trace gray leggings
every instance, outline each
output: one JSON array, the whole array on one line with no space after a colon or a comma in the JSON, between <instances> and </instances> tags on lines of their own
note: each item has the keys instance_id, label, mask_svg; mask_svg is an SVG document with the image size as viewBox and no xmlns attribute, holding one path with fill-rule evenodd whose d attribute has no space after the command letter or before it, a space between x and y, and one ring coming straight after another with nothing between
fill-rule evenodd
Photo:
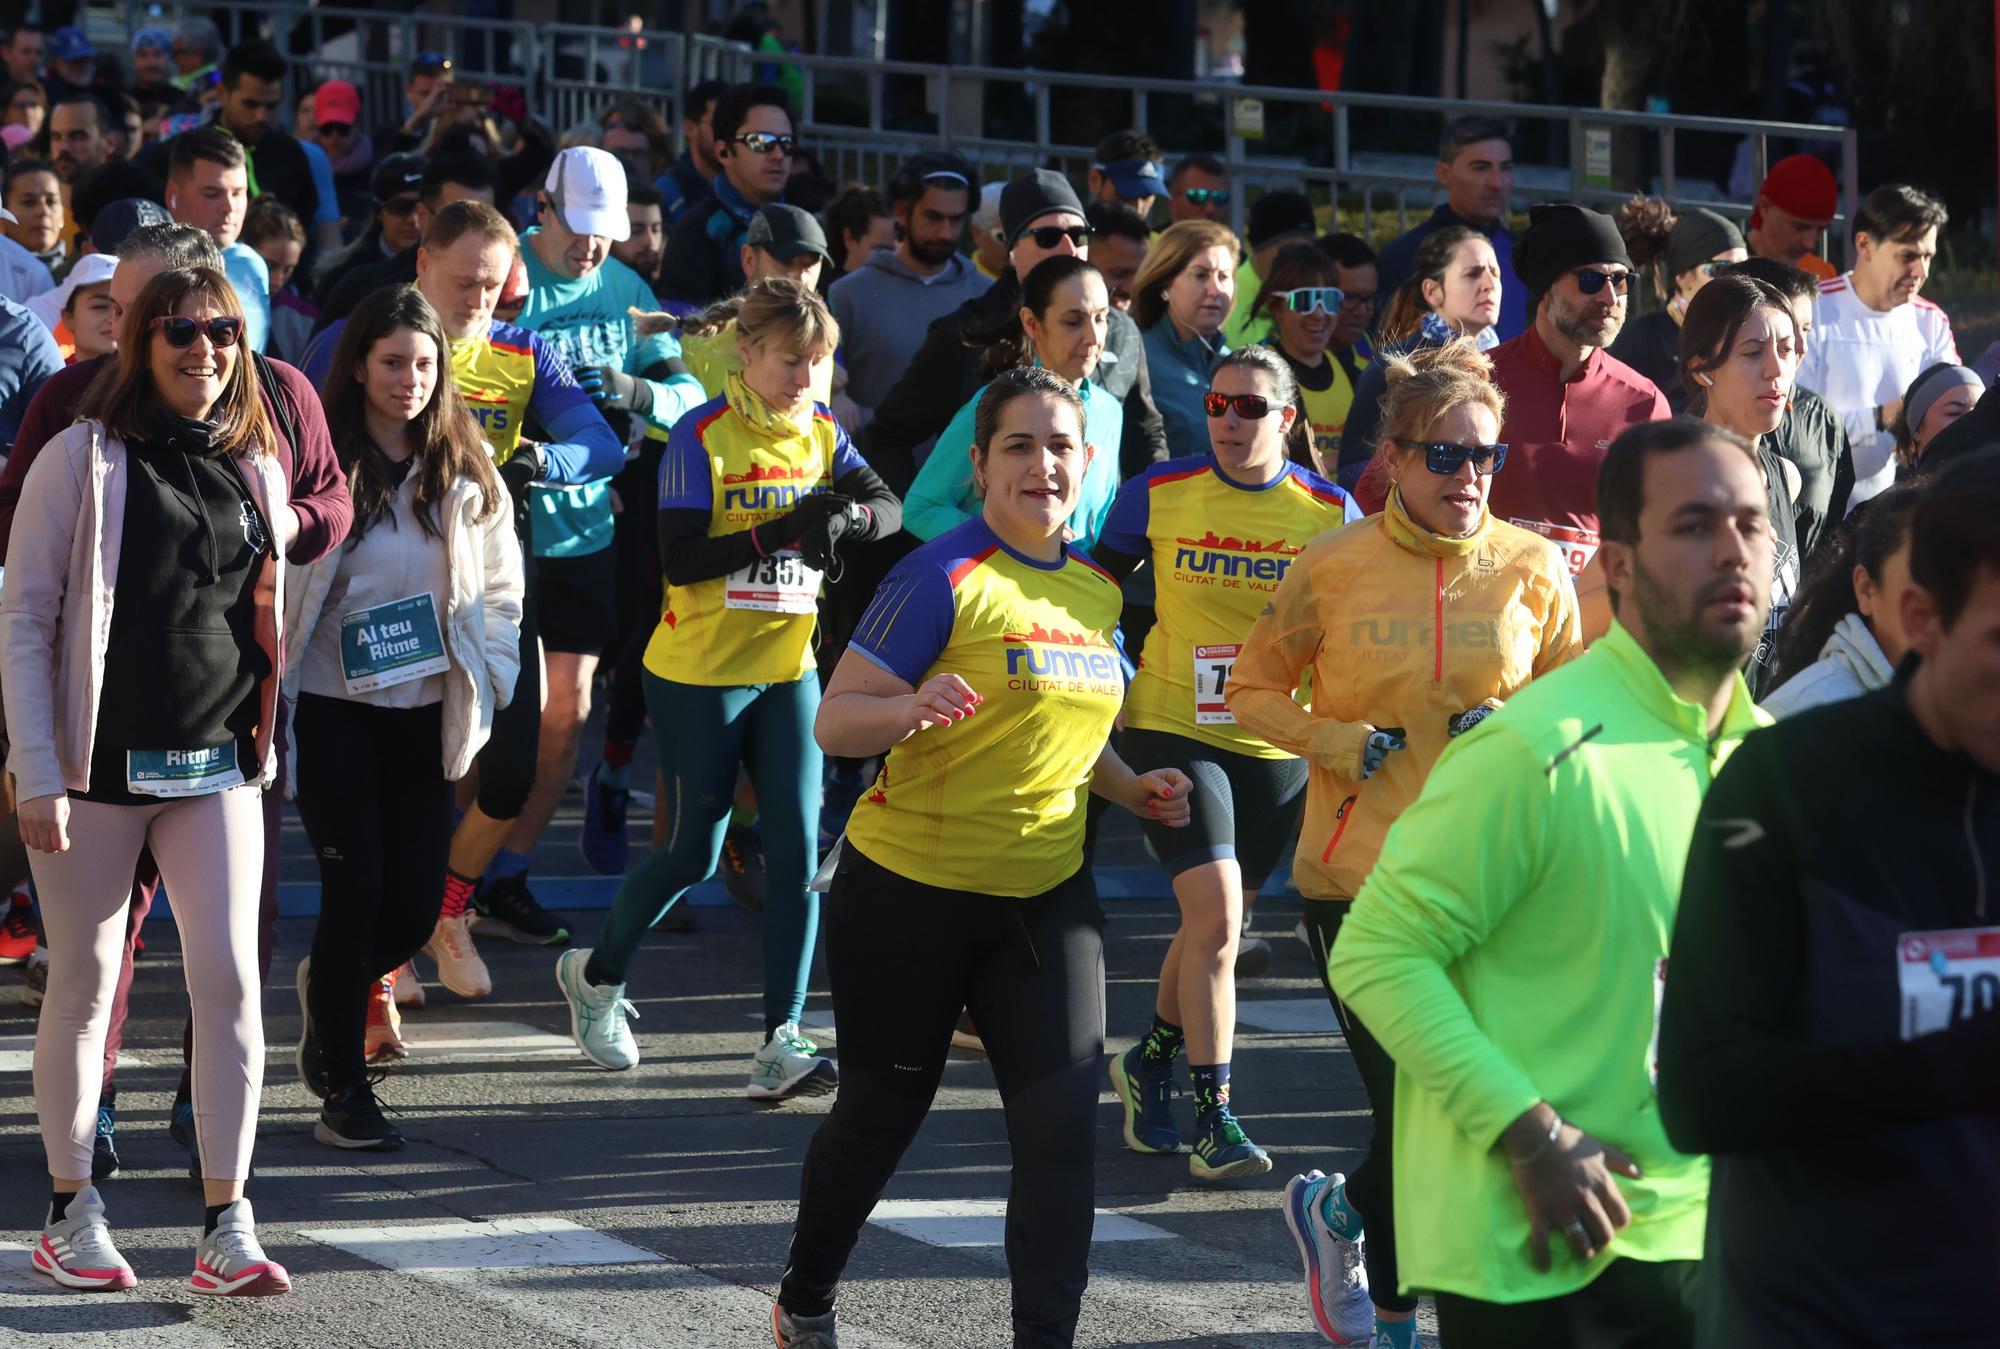
<instances>
[{"instance_id":1,"label":"gray leggings","mask_svg":"<svg viewBox=\"0 0 2000 1349\"><path fill-rule=\"evenodd\" d=\"M51 948L48 990L39 1018L33 1076L36 1106L52 1176L59 1180L88 1181L102 1076L104 1045L122 958L133 872L142 846L150 846L173 906L193 1015L192 1086L199 1151L206 1179L242 1181L248 1177L265 1061L257 939L264 850L262 804L257 786L242 786L217 793L133 807L70 800L69 850L59 854L28 852Z\"/></svg>"}]
</instances>

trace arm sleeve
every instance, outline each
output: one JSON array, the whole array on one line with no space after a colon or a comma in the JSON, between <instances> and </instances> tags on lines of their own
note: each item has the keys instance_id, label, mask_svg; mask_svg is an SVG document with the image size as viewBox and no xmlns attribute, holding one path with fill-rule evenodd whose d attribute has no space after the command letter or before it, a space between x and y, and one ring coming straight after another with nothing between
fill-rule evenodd
<instances>
[{"instance_id":1,"label":"arm sleeve","mask_svg":"<svg viewBox=\"0 0 2000 1349\"><path fill-rule=\"evenodd\" d=\"M646 337L633 347L628 355L625 371L649 384L652 404L642 419L661 430L670 431L683 414L709 399L702 384L687 368L679 341L675 335L662 333ZM639 307L649 309L657 302L649 294L632 302Z\"/></svg>"},{"instance_id":2,"label":"arm sleeve","mask_svg":"<svg viewBox=\"0 0 2000 1349\"><path fill-rule=\"evenodd\" d=\"M484 602L487 672L498 709L510 704L517 685L521 661L520 630L524 598L524 572L519 540L503 486L501 507L481 526L486 586Z\"/></svg>"},{"instance_id":3,"label":"arm sleeve","mask_svg":"<svg viewBox=\"0 0 2000 1349\"><path fill-rule=\"evenodd\" d=\"M1930 349L1926 356L1925 367L1938 363L1962 364L1949 318L1942 309L1924 311L1933 321L1932 330L1928 335L1930 339Z\"/></svg>"},{"instance_id":4,"label":"arm sleeve","mask_svg":"<svg viewBox=\"0 0 2000 1349\"><path fill-rule=\"evenodd\" d=\"M76 403L98 364L70 368L75 372L51 377L29 402L10 451L0 469L0 557L4 557L26 475L43 448L70 423Z\"/></svg>"},{"instance_id":5,"label":"arm sleeve","mask_svg":"<svg viewBox=\"0 0 2000 1349\"><path fill-rule=\"evenodd\" d=\"M624 466L624 449L601 413L577 383L568 362L536 333L530 335L535 375L528 411L541 423L550 440L541 447L548 462L547 483L577 485L613 476Z\"/></svg>"},{"instance_id":6,"label":"arm sleeve","mask_svg":"<svg viewBox=\"0 0 2000 1349\"><path fill-rule=\"evenodd\" d=\"M1782 769L1781 737L1769 730L1752 735L1724 767L1704 801L1687 865L1667 970L1659 1034L1659 1099L1670 1141L1682 1151L1725 1154L1839 1141L1885 1125L1919 1123L1963 1113L2000 1110L2000 1077L1973 1066L2000 1061L2000 1014L1990 1014L1933 1035L1861 1045L1824 1045L1805 1040L1795 1032L1800 974L1811 963L1802 886L1809 871L1786 804L1798 790ZM1742 843L1742 821L1756 821L1762 836Z\"/></svg>"},{"instance_id":7,"label":"arm sleeve","mask_svg":"<svg viewBox=\"0 0 2000 1349\"><path fill-rule=\"evenodd\" d=\"M978 400L977 395L962 406L936 439L930 454L904 496L904 528L917 537L927 541L979 515L969 455Z\"/></svg>"},{"instance_id":8,"label":"arm sleeve","mask_svg":"<svg viewBox=\"0 0 2000 1349\"><path fill-rule=\"evenodd\" d=\"M10 743L6 767L15 779L17 800L24 801L61 794L65 788L55 742L57 645L63 621L64 599L83 483L68 454L61 450L38 456L23 485L15 529L6 552L7 584L0 591L0 691Z\"/></svg>"},{"instance_id":9,"label":"arm sleeve","mask_svg":"<svg viewBox=\"0 0 2000 1349\"><path fill-rule=\"evenodd\" d=\"M1120 479L1136 478L1150 464L1167 461L1170 453L1162 417L1151 396L1150 375L1143 342L1134 340L1120 358L1137 361L1138 371L1135 382L1124 398L1124 418L1120 449Z\"/></svg>"},{"instance_id":10,"label":"arm sleeve","mask_svg":"<svg viewBox=\"0 0 2000 1349\"><path fill-rule=\"evenodd\" d=\"M915 449L940 433L951 421L961 398L961 341L958 326L946 318L933 323L919 349L902 376L878 404L862 435L859 449L892 489L906 496L916 476Z\"/></svg>"},{"instance_id":11,"label":"arm sleeve","mask_svg":"<svg viewBox=\"0 0 2000 1349\"><path fill-rule=\"evenodd\" d=\"M845 431L835 423L836 443L832 464L833 488L866 508L870 522L854 536L862 540L886 538L902 529L903 504L854 448Z\"/></svg>"},{"instance_id":12,"label":"arm sleeve","mask_svg":"<svg viewBox=\"0 0 2000 1349\"><path fill-rule=\"evenodd\" d=\"M299 532L286 557L294 565L312 562L330 552L346 539L354 512L345 474L340 468L320 400L303 373L281 362L268 363L291 407L291 419L297 433L290 504L300 520Z\"/></svg>"},{"instance_id":13,"label":"arm sleeve","mask_svg":"<svg viewBox=\"0 0 2000 1349\"><path fill-rule=\"evenodd\" d=\"M1345 919L1328 964L1334 990L1371 1030L1399 1067L1436 1100L1462 1131L1480 1147L1490 1147L1509 1124L1543 1097L1530 1080L1485 1036L1448 972L1452 964L1491 933L1536 879L1548 805L1542 764L1531 748L1501 722L1489 720L1447 749L1419 797L1392 826L1377 863ZM1471 837L1482 841L1475 851L1462 846Z\"/></svg>"},{"instance_id":14,"label":"arm sleeve","mask_svg":"<svg viewBox=\"0 0 2000 1349\"><path fill-rule=\"evenodd\" d=\"M19 437L20 427L36 395L47 380L64 368L63 357L50 332L39 321L29 318L10 335L12 339L5 364L4 398L0 398L0 446L13 444Z\"/></svg>"},{"instance_id":15,"label":"arm sleeve","mask_svg":"<svg viewBox=\"0 0 2000 1349\"><path fill-rule=\"evenodd\" d=\"M1372 726L1361 722L1346 722L1314 715L1295 700L1296 691L1318 651L1323 636L1315 578L1318 550L1309 547L1290 567L1272 599L1247 634L1225 690L1226 701L1240 724L1272 745L1321 765L1347 781L1359 781L1362 753Z\"/></svg>"},{"instance_id":16,"label":"arm sleeve","mask_svg":"<svg viewBox=\"0 0 2000 1349\"><path fill-rule=\"evenodd\" d=\"M1574 581L1568 575L1567 566L1552 543L1548 549L1550 556L1550 582L1553 592L1553 608L1544 618L1542 642L1533 665L1533 677L1538 678L1580 656L1584 649L1581 631L1580 606Z\"/></svg>"},{"instance_id":17,"label":"arm sleeve","mask_svg":"<svg viewBox=\"0 0 2000 1349\"><path fill-rule=\"evenodd\" d=\"M912 558L897 566L885 579L861 617L849 641L850 648L915 689L950 641L955 619L954 592L944 568L934 561Z\"/></svg>"},{"instance_id":18,"label":"arm sleeve","mask_svg":"<svg viewBox=\"0 0 2000 1349\"><path fill-rule=\"evenodd\" d=\"M726 575L745 566L760 555L759 543L748 529L710 538L714 498L713 480L708 456L694 425L685 420L670 433L659 471L658 516L658 541L663 574L670 585L688 585Z\"/></svg>"},{"instance_id":19,"label":"arm sleeve","mask_svg":"<svg viewBox=\"0 0 2000 1349\"><path fill-rule=\"evenodd\" d=\"M1097 538L1097 546L1091 552L1091 557L1122 583L1150 553L1150 483L1143 475L1126 481L1118 491Z\"/></svg>"}]
</instances>

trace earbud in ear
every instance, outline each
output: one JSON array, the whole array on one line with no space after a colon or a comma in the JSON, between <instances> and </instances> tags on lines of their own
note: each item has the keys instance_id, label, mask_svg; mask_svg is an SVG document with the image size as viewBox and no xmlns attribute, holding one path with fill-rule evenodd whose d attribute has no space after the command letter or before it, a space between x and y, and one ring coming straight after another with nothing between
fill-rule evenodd
<instances>
[{"instance_id":1,"label":"earbud in ear","mask_svg":"<svg viewBox=\"0 0 2000 1349\"><path fill-rule=\"evenodd\" d=\"M1705 387L1712 387L1713 383L1712 377L1703 373L1697 373L1694 377L1697 382Z\"/></svg>"}]
</instances>

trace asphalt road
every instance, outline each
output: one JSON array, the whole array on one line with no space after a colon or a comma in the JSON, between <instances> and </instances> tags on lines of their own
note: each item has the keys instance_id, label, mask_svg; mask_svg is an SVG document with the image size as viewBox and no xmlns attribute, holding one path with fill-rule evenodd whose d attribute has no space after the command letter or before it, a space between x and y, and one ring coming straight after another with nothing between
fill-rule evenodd
<instances>
[{"instance_id":1,"label":"asphalt road","mask_svg":"<svg viewBox=\"0 0 2000 1349\"><path fill-rule=\"evenodd\" d=\"M149 923L119 1078L123 1173L102 1187L121 1246L142 1280L136 1291L97 1298L63 1293L28 1272L26 1253L44 1205L44 1166L26 1070L34 1023L13 972L0 972L0 1161L7 1177L0 1256L0 1345L87 1333L92 1349L137 1346L737 1346L762 1344L789 1233L803 1148L831 1098L760 1108L742 1094L759 1030L756 919L710 901L693 936L652 936L631 978L644 1063L621 1075L596 1070L570 1048L550 951L482 941L497 983L492 998L465 1003L432 983L429 1005L404 1019L415 1053L380 1089L410 1141L395 1155L338 1153L311 1139L312 1109L289 1064L299 1022L290 973L310 942L311 919L284 918L265 1004L270 1053L252 1194L266 1248L293 1271L295 1293L272 1301L216 1302L184 1291L201 1204L164 1122L180 1064L181 970L171 922ZM1351 1168L1368 1124L1364 1097L1302 945L1290 936L1297 903L1279 895L1258 922L1277 950L1270 976L1243 984L1234 1084L1238 1111L1277 1169L1240 1189L1217 1191L1192 1184L1184 1160L1127 1153L1108 1086L1098 1118L1097 1240L1078 1344L1272 1348L1321 1344L1304 1309L1299 1266L1277 1204L1292 1171ZM853 1349L1007 1344L1008 1287L998 1233L1009 1158L990 1073L980 1055L955 1051L932 1114L856 1250L842 1294L842 1344ZM1107 900L1110 1048L1123 1049L1149 1025L1153 980L1173 922L1171 904L1127 829L1106 839L1107 891L1156 897ZM537 869L574 872L572 795ZM822 980L817 981L807 1020L831 1021ZM602 883L550 881L561 893L602 896ZM570 915L581 941L596 931L602 912Z\"/></svg>"}]
</instances>

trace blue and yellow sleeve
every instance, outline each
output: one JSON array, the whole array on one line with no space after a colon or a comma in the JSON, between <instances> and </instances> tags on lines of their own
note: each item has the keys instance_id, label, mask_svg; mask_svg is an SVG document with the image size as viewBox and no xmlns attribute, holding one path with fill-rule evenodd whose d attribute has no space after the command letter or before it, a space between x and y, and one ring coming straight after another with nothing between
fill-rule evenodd
<instances>
[{"instance_id":1,"label":"blue and yellow sleeve","mask_svg":"<svg viewBox=\"0 0 2000 1349\"><path fill-rule=\"evenodd\" d=\"M946 572L936 561L913 556L896 567L881 585L850 638L849 647L914 688L919 685L950 641L956 616L954 589Z\"/></svg>"}]
</instances>

